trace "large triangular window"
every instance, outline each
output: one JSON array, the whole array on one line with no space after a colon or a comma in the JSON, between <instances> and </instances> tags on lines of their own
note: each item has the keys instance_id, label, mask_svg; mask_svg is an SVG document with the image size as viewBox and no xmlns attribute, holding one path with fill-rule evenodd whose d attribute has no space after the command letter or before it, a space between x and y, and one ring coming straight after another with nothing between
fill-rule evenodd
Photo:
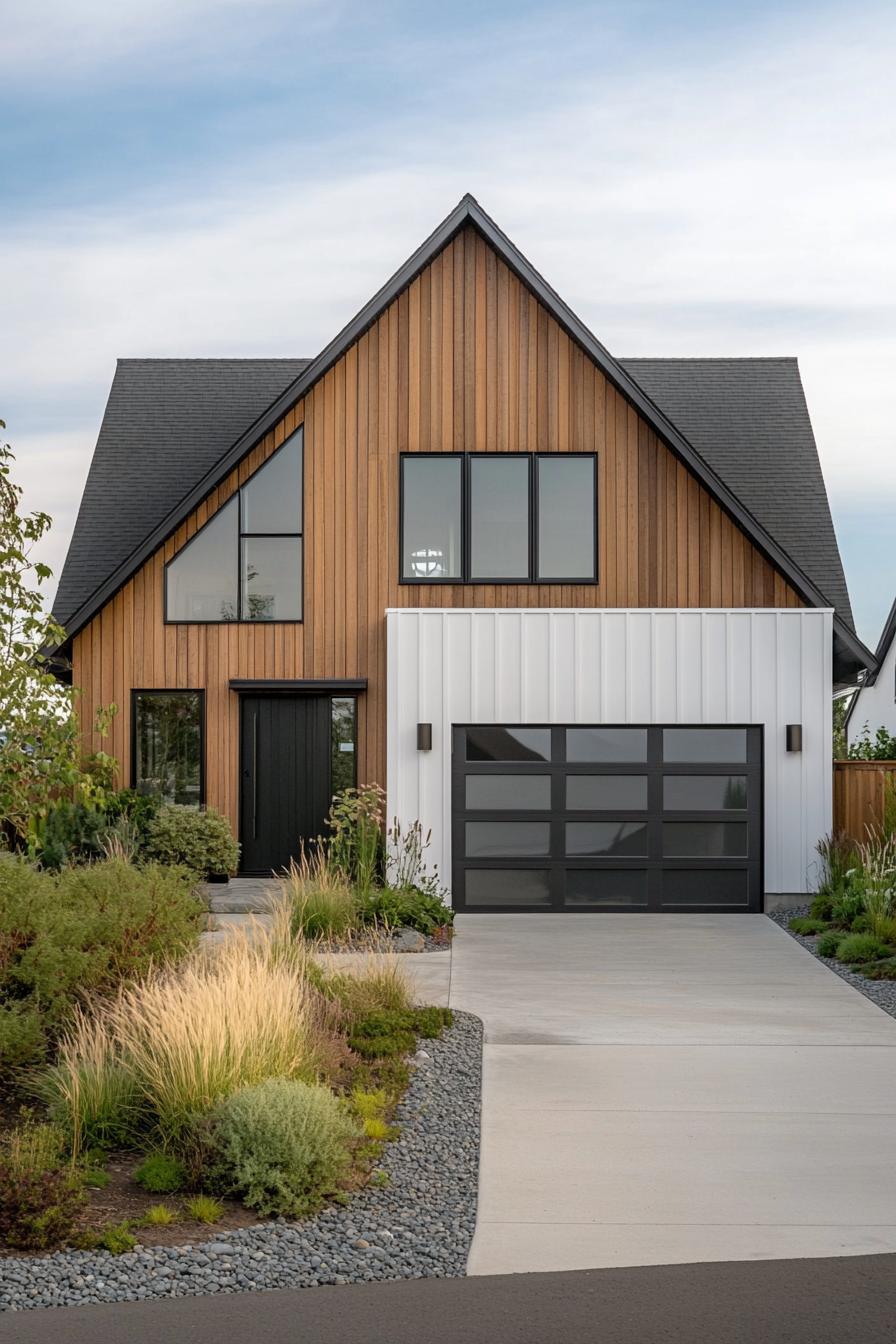
<instances>
[{"instance_id":1,"label":"large triangular window","mask_svg":"<svg viewBox=\"0 0 896 1344\"><path fill-rule=\"evenodd\" d=\"M303 437L301 427L240 489L166 566L166 618L167 622L300 621L302 617L302 485Z\"/></svg>"}]
</instances>

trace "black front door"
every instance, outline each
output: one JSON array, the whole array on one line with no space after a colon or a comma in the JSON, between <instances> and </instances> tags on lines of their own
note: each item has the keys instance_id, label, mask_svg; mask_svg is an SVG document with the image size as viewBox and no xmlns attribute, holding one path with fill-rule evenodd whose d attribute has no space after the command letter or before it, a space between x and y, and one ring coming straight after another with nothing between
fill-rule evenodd
<instances>
[{"instance_id":1,"label":"black front door","mask_svg":"<svg viewBox=\"0 0 896 1344\"><path fill-rule=\"evenodd\" d=\"M241 718L241 800L240 811L241 871L248 874L266 874L283 869L299 853L303 839L306 843L323 833L331 798L331 697L314 695L243 696Z\"/></svg>"}]
</instances>

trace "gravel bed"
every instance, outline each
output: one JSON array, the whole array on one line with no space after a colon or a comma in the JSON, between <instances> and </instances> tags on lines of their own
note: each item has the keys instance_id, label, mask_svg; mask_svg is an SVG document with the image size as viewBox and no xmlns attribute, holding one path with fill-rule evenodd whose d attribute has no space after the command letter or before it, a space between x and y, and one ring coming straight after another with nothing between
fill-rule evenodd
<instances>
[{"instance_id":1,"label":"gravel bed","mask_svg":"<svg viewBox=\"0 0 896 1344\"><path fill-rule=\"evenodd\" d=\"M788 921L794 917L809 915L809 906L783 911L768 912L768 917L785 930L790 936L819 960L888 1014L896 1018L896 981L880 980L872 980L850 969L834 959L819 956L816 950L817 937L796 934L788 928Z\"/></svg>"},{"instance_id":2,"label":"gravel bed","mask_svg":"<svg viewBox=\"0 0 896 1344\"><path fill-rule=\"evenodd\" d=\"M408 1091L396 1115L401 1137L386 1146L379 1169L390 1179L383 1189L369 1184L344 1207L332 1206L305 1222L276 1221L211 1237L206 1243L178 1247L143 1247L116 1257L107 1252L65 1251L43 1256L0 1259L0 1311L266 1289L312 1287L327 1284L410 1278L463 1276L476 1217L480 1131L482 1030L480 1019L459 1012L441 1040L421 1041Z\"/></svg>"}]
</instances>

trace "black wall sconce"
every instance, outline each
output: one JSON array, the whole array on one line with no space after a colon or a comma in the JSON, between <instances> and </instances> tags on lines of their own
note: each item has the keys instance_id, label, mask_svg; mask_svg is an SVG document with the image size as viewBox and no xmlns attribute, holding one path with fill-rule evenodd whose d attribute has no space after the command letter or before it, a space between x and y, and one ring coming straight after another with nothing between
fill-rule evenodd
<instances>
[{"instance_id":1,"label":"black wall sconce","mask_svg":"<svg viewBox=\"0 0 896 1344\"><path fill-rule=\"evenodd\" d=\"M421 722L417 724L417 751L430 751L432 748L432 724L429 722Z\"/></svg>"},{"instance_id":2,"label":"black wall sconce","mask_svg":"<svg viewBox=\"0 0 896 1344\"><path fill-rule=\"evenodd\" d=\"M786 748L787 752L801 752L802 748L802 724L788 724L786 727Z\"/></svg>"}]
</instances>

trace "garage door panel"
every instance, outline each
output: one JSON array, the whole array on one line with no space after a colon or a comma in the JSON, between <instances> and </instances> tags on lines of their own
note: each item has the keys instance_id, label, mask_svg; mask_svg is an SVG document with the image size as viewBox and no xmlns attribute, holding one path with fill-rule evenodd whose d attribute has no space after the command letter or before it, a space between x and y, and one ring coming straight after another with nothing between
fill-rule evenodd
<instances>
[{"instance_id":1,"label":"garage door panel","mask_svg":"<svg viewBox=\"0 0 896 1344\"><path fill-rule=\"evenodd\" d=\"M754 726L650 725L474 725L455 727L453 771L453 848L455 900L459 908L507 910L760 909L761 901L762 730Z\"/></svg>"}]
</instances>

